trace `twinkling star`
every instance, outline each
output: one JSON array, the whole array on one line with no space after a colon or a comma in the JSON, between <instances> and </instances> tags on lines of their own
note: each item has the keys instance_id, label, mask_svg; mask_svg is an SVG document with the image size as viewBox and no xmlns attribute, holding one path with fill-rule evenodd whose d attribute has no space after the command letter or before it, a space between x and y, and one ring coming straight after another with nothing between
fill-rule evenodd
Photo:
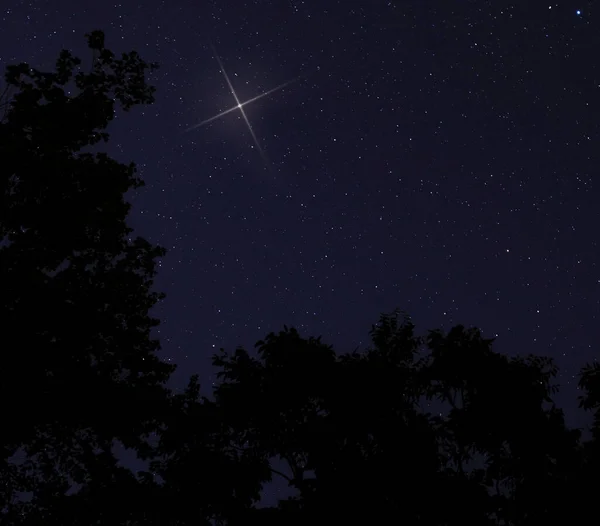
<instances>
[{"instance_id":1,"label":"twinkling star","mask_svg":"<svg viewBox=\"0 0 600 526\"><path fill-rule=\"evenodd\" d=\"M214 55L226 80L230 90L236 102L236 105L187 129L186 131L190 131L213 121L223 116L236 110L240 111L247 125L251 135L258 150L262 157L267 160L265 153L262 149L244 109L244 106L283 88L298 79L295 79L287 82L242 103L239 99L234 89L229 77L226 72L222 62L215 48L211 42L211 46Z\"/></svg>"}]
</instances>

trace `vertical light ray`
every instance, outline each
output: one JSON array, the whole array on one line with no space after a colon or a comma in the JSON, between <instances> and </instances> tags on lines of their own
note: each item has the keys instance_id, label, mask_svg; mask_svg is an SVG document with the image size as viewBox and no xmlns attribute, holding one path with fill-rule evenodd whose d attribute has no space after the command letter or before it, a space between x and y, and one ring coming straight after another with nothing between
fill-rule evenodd
<instances>
[{"instance_id":1,"label":"vertical light ray","mask_svg":"<svg viewBox=\"0 0 600 526\"><path fill-rule=\"evenodd\" d=\"M239 100L231 82L227 74L220 58L214 46L211 41L211 47L216 58L219 64L221 70L226 80L230 90L237 104L237 107L240 111L247 125L251 135L256 145L259 152L263 158L263 159L267 160L265 155L260 145L249 120L244 110L243 105Z\"/></svg>"}]
</instances>

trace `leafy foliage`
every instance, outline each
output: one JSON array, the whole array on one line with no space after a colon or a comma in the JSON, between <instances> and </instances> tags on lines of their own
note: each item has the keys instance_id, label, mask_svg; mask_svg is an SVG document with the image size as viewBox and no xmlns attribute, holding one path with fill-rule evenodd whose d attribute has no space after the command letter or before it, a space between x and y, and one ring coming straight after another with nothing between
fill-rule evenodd
<instances>
[{"instance_id":1,"label":"leafy foliage","mask_svg":"<svg viewBox=\"0 0 600 526\"><path fill-rule=\"evenodd\" d=\"M0 305L4 339L0 383L3 419L0 508L6 520L14 524L26 517L47 518L69 488L86 486L88 495L112 477L127 483L130 477L117 466L112 450L115 439L144 457L152 453L148 437L160 427L161 407L168 405L168 392L164 385L174 368L156 358L159 342L149 335L158 322L148 312L163 296L152 291L156 259L165 253L142 238L131 239L126 220L130 205L124 201L124 192L142 185L133 165L122 165L102 153L82 153L82 149L109 138L105 131L117 103L126 111L136 105L153 102L153 89L145 83L146 72L153 69L132 52L117 60L105 47L102 32L88 34L88 44L96 55L91 72L76 71L81 61L63 50L52 73L41 72L24 64L7 67L6 82L17 93L6 101L6 114L0 124L0 241L0 289L3 295ZM29 503L15 497L24 492L30 495Z\"/></svg>"},{"instance_id":2,"label":"leafy foliage","mask_svg":"<svg viewBox=\"0 0 600 526\"><path fill-rule=\"evenodd\" d=\"M509 358L492 351L493 340L484 339L479 330L456 326L447 333L437 330L419 338L410 319L398 311L383 316L371 332L373 348L338 356L318 339L304 339L292 328L258 341L256 358L240 348L232 356L224 352L214 357L214 364L221 369L222 382L215 390L216 403L222 407L236 444L269 462L273 473L285 478L298 495L280 503L278 510L259 510L260 520L298 524L337 521L378 522L395 517L413 524L539 524L562 516L565 520L574 515L562 496L573 494L574 482L582 480L584 463L579 431L567 429L562 412L551 401L558 388L553 382L558 370L550 359L533 356ZM286 470L274 469L275 463L284 461ZM595 408L592 395L585 402Z\"/></svg>"}]
</instances>

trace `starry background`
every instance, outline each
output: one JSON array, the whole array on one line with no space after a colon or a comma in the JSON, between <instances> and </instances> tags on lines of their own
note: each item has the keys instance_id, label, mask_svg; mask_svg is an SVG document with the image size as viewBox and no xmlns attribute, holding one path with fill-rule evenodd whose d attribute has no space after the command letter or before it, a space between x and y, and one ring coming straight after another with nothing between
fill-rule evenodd
<instances>
[{"instance_id":1,"label":"starry background","mask_svg":"<svg viewBox=\"0 0 600 526\"><path fill-rule=\"evenodd\" d=\"M252 346L255 341L287 324L297 327L304 335L321 335L340 352L366 345L371 324L397 306L409 312L420 331L460 323L482 327L485 336L497 336L496 350L511 354L528 352L553 356L561 367L562 402L575 424L575 373L597 353L600 278L598 237L600 188L597 178L599 154L600 32L594 2L425 1L241 0L199 1L180 0L115 3L67 0L59 2L5 0L0 11L0 66L25 61L40 69L52 69L59 51L65 47L89 62L84 33L104 29L108 47L117 52L138 50L144 59L162 64L151 80L158 87L156 104L119 116L111 125L108 152L122 162L136 161L147 186L130 197L134 205L131 220L138 233L170 250L161 263L156 287L168 295L158 308L163 357L180 365L172 383L177 387L197 371L207 392L214 380L209 358L219 347ZM213 42L241 102L295 79L292 83L244 107L268 162L261 155L238 110L203 126L186 130L236 104L211 48Z\"/></svg>"}]
</instances>

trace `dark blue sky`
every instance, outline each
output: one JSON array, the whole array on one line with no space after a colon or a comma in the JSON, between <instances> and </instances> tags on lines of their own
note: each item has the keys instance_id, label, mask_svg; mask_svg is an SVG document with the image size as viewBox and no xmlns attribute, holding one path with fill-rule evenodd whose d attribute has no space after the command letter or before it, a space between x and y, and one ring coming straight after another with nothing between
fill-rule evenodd
<instances>
[{"instance_id":1,"label":"dark blue sky","mask_svg":"<svg viewBox=\"0 0 600 526\"><path fill-rule=\"evenodd\" d=\"M560 381L569 397L574 397L573 374L598 352L600 271L598 267L599 185L600 30L592 2L426 1L196 1L96 2L68 0L57 2L5 0L0 11L0 65L24 61L49 70L62 47L90 62L83 33L102 28L112 51L138 50L144 59L162 64L152 81L158 87L156 104L115 119L108 152L124 162L135 161L148 185L133 197L132 223L140 234L168 249L156 285L168 296L157 311L164 356L180 365L175 383L198 371L206 389L211 383L210 355L220 347L251 346L268 332L291 324L307 335L320 335L341 353L366 343L368 330L380 313L399 307L409 312L420 330L461 323L481 327L486 336L498 335L496 349L510 354L530 352L554 357L563 370ZM269 163L262 158L239 110L186 133L186 129L236 104L212 51L212 41L241 102L296 78L300 80L243 107Z\"/></svg>"}]
</instances>

